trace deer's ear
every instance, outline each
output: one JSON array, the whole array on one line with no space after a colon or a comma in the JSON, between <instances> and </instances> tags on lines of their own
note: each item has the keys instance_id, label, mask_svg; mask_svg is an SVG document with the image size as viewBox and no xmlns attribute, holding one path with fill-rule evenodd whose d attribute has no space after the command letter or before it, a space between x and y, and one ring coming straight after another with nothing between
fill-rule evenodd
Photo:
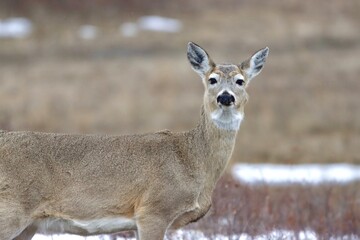
<instances>
[{"instance_id":1,"label":"deer's ear","mask_svg":"<svg viewBox=\"0 0 360 240\"><path fill-rule=\"evenodd\" d=\"M209 56L206 51L196 44L192 42L189 42L188 45L187 52L187 56L193 70L199 74L202 78L216 66Z\"/></svg>"},{"instance_id":2,"label":"deer's ear","mask_svg":"<svg viewBox=\"0 0 360 240\"><path fill-rule=\"evenodd\" d=\"M240 67L244 72L247 76L248 81L260 73L265 63L269 52L269 48L267 47L264 48L258 51L254 54L247 60L242 63L241 63Z\"/></svg>"}]
</instances>

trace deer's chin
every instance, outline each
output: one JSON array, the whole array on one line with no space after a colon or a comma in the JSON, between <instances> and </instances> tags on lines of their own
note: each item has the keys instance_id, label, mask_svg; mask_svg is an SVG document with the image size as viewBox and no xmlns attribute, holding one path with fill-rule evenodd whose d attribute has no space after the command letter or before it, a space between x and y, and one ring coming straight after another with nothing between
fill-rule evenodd
<instances>
[{"instance_id":1,"label":"deer's chin","mask_svg":"<svg viewBox=\"0 0 360 240\"><path fill-rule=\"evenodd\" d=\"M244 117L244 114L238 111L233 107L229 106L229 107L224 106L226 108L222 107L215 110L211 113L211 118L216 126L221 129L230 130L238 130L242 121Z\"/></svg>"}]
</instances>

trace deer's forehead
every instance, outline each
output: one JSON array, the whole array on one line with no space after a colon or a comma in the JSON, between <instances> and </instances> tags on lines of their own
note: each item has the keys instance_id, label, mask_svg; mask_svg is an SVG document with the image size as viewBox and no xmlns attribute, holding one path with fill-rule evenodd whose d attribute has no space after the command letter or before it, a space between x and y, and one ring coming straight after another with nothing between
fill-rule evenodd
<instances>
[{"instance_id":1,"label":"deer's forehead","mask_svg":"<svg viewBox=\"0 0 360 240\"><path fill-rule=\"evenodd\" d=\"M212 73L220 75L220 77L226 77L224 78L231 77L232 77L238 74L241 74L241 71L238 66L231 64L219 64L221 65L216 65L216 66L212 72Z\"/></svg>"}]
</instances>

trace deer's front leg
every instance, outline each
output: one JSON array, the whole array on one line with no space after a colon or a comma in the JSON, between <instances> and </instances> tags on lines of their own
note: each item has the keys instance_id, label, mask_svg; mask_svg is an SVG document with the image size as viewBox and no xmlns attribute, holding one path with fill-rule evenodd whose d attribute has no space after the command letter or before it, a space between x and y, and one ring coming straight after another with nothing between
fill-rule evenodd
<instances>
[{"instance_id":1,"label":"deer's front leg","mask_svg":"<svg viewBox=\"0 0 360 240\"><path fill-rule=\"evenodd\" d=\"M166 217L166 216L157 215L153 215L149 214L138 219L137 226L138 226L137 233L137 238L141 240L160 240L164 239L165 234L170 222Z\"/></svg>"},{"instance_id":2,"label":"deer's front leg","mask_svg":"<svg viewBox=\"0 0 360 240\"><path fill-rule=\"evenodd\" d=\"M177 211L165 211L162 209L153 210L149 211L145 211L138 214L136 223L137 225L137 240L160 240L164 239L165 234L168 228L176 217L178 216Z\"/></svg>"},{"instance_id":3,"label":"deer's front leg","mask_svg":"<svg viewBox=\"0 0 360 240\"><path fill-rule=\"evenodd\" d=\"M176 219L175 220L171 226L172 229L177 229L182 227L190 223L195 222L204 217L211 207L211 198L201 197L199 203L200 206L195 209L185 213L181 215Z\"/></svg>"},{"instance_id":4,"label":"deer's front leg","mask_svg":"<svg viewBox=\"0 0 360 240\"><path fill-rule=\"evenodd\" d=\"M159 199L152 198L153 201L147 202L147 204L143 206L139 207L135 214L136 215L137 235L138 240L160 240L164 239L166 231L173 222L181 213L185 212L185 210L189 205L183 202L179 202L178 199L182 199L180 195L171 197Z\"/></svg>"}]
</instances>

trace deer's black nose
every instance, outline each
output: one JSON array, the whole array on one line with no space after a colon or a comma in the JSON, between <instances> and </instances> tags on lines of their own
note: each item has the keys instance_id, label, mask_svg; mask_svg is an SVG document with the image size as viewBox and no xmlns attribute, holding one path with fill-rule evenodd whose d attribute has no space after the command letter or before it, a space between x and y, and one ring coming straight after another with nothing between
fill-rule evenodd
<instances>
[{"instance_id":1,"label":"deer's black nose","mask_svg":"<svg viewBox=\"0 0 360 240\"><path fill-rule=\"evenodd\" d=\"M217 102L225 106L229 106L233 103L235 102L235 98L231 94L226 91L225 90L222 94L217 97Z\"/></svg>"}]
</instances>

